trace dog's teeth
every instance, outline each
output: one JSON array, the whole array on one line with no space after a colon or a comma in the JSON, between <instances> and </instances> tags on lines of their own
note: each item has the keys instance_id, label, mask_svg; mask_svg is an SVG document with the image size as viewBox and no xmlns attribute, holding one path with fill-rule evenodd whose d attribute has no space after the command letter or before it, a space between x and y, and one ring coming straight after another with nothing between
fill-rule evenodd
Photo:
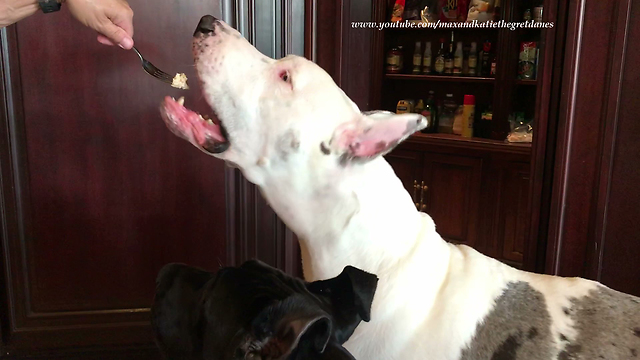
<instances>
[{"instance_id":1,"label":"dog's teeth","mask_svg":"<svg viewBox=\"0 0 640 360\"><path fill-rule=\"evenodd\" d=\"M184 97L180 97L177 101L181 106L184 106L185 99Z\"/></svg>"},{"instance_id":2,"label":"dog's teeth","mask_svg":"<svg viewBox=\"0 0 640 360\"><path fill-rule=\"evenodd\" d=\"M207 121L208 123L213 125L214 124L212 120L211 119L207 119Z\"/></svg>"}]
</instances>

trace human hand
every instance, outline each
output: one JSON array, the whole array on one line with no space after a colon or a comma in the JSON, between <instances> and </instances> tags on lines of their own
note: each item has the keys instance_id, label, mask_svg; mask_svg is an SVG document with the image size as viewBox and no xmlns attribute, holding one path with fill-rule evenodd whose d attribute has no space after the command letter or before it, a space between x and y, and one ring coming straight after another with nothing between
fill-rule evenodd
<instances>
[{"instance_id":1,"label":"human hand","mask_svg":"<svg viewBox=\"0 0 640 360\"><path fill-rule=\"evenodd\" d=\"M99 33L98 38L99 42L106 45L117 45L127 50L132 48L134 44L133 39L133 11L125 0L66 0L66 3L73 16L80 22L86 26L95 30Z\"/></svg>"},{"instance_id":2,"label":"human hand","mask_svg":"<svg viewBox=\"0 0 640 360\"><path fill-rule=\"evenodd\" d=\"M0 28L2 28L10 25L34 14L39 11L39 6L37 0L2 0L0 3Z\"/></svg>"}]
</instances>

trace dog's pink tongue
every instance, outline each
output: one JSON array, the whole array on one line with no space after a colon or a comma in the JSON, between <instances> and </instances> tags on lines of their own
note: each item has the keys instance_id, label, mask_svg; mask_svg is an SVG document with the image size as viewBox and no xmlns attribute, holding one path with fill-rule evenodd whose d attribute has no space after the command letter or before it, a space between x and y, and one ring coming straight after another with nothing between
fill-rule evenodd
<instances>
[{"instance_id":1,"label":"dog's pink tongue","mask_svg":"<svg viewBox=\"0 0 640 360\"><path fill-rule=\"evenodd\" d=\"M208 120L204 120L199 114L186 108L182 105L170 97L166 97L163 106L163 112L165 121L170 130L179 136L191 142L195 142L198 146L204 146L212 140L221 143L227 142L227 140L222 134L220 126Z\"/></svg>"}]
</instances>

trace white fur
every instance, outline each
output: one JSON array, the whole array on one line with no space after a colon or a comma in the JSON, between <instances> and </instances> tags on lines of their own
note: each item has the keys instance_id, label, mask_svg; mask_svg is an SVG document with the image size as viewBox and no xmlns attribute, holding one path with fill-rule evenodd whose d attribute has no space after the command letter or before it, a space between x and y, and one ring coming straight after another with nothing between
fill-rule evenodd
<instances>
[{"instance_id":1,"label":"white fur","mask_svg":"<svg viewBox=\"0 0 640 360\"><path fill-rule=\"evenodd\" d=\"M417 212L410 196L385 160L379 156L369 161L339 164L339 153L324 154L320 149L321 143L329 143L336 135L335 131L340 125L353 121L364 121L357 107L318 66L302 58L290 57L276 61L259 53L227 25L223 24L224 31L217 31L215 36L195 38L194 43L196 65L208 101L215 109L228 131L231 147L225 152L216 156L239 166L247 178L258 186L275 211L300 239L305 277L309 281L337 276L346 265L352 265L377 275L380 279L372 310L372 321L360 325L346 346L356 358L365 360L458 359L463 348L471 341L477 326L491 310L507 284L513 281L526 281L545 296L553 322L553 333L573 338L571 319L560 313L563 306L569 307L569 297L581 297L596 287L595 283L579 279L562 279L522 272L487 257L468 247L448 244L436 233L436 226L427 214ZM287 133L299 140L299 149L289 148L282 138ZM282 80L278 74L288 70L292 80L290 84Z\"/></svg>"}]
</instances>

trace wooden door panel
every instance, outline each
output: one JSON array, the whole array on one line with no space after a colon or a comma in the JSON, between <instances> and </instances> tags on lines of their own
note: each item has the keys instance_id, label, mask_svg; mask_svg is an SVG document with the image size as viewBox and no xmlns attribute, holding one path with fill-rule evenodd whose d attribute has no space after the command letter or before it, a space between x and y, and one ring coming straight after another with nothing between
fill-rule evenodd
<instances>
[{"instance_id":1,"label":"wooden door panel","mask_svg":"<svg viewBox=\"0 0 640 360\"><path fill-rule=\"evenodd\" d=\"M624 56L623 76L619 85L617 81L611 85L619 88L620 93L614 106L619 104L619 117L616 125L608 125L616 128L610 151L613 155L610 164L610 173L602 172L603 176L608 176L610 188L607 195L602 195L601 203L606 203L606 208L603 212L602 226L604 234L600 248L600 264L598 265L599 279L607 285L617 290L640 296L640 266L638 266L638 255L640 255L640 233L638 229L638 220L640 216L640 169L637 164L640 157L640 142L636 139L640 131L640 124L637 120L637 115L640 111L640 103L637 99L640 92L640 71L636 65L640 60L640 27L634 22L640 14L640 1L634 0L630 5L629 22L627 36L627 50Z\"/></svg>"},{"instance_id":2,"label":"wooden door panel","mask_svg":"<svg viewBox=\"0 0 640 360\"><path fill-rule=\"evenodd\" d=\"M2 169L5 228L9 274L8 304L11 314L12 330L8 337L9 347L19 353L35 351L39 348L151 343L148 308L153 297L157 271L168 262L183 262L213 270L227 261L224 164L198 151L168 131L159 115L159 105L164 96L186 95L188 107L207 113L207 106L200 95L190 53L190 39L199 18L208 13L221 17L218 0L188 4L163 0L153 2L153 11L145 11L151 4L140 0L129 2L136 13L136 46L155 64L169 72L187 72L192 90L183 93L144 74L135 53L97 44L94 33L71 19L67 11L47 16L38 14L3 32L8 51L3 52L3 71L6 90L3 95L7 116L2 115Z\"/></svg>"},{"instance_id":3,"label":"wooden door panel","mask_svg":"<svg viewBox=\"0 0 640 360\"><path fill-rule=\"evenodd\" d=\"M415 202L419 201L419 194L415 191L414 186L416 180L419 184L422 180L422 153L417 151L411 151L397 149L385 156L385 158L392 167L405 188L411 195Z\"/></svg>"},{"instance_id":4,"label":"wooden door panel","mask_svg":"<svg viewBox=\"0 0 640 360\"><path fill-rule=\"evenodd\" d=\"M514 262L522 265L528 217L528 192L530 179L529 176L529 164L523 163L509 163L501 172L500 194L498 208L499 220L494 228L499 229L498 235L502 250L501 254L501 258L510 262Z\"/></svg>"},{"instance_id":5,"label":"wooden door panel","mask_svg":"<svg viewBox=\"0 0 640 360\"><path fill-rule=\"evenodd\" d=\"M482 159L478 158L426 153L424 161L424 174L423 178L428 186L425 211L432 217L435 222L438 233L448 241L474 246L477 238L477 227L479 207L479 199L481 183Z\"/></svg>"}]
</instances>

